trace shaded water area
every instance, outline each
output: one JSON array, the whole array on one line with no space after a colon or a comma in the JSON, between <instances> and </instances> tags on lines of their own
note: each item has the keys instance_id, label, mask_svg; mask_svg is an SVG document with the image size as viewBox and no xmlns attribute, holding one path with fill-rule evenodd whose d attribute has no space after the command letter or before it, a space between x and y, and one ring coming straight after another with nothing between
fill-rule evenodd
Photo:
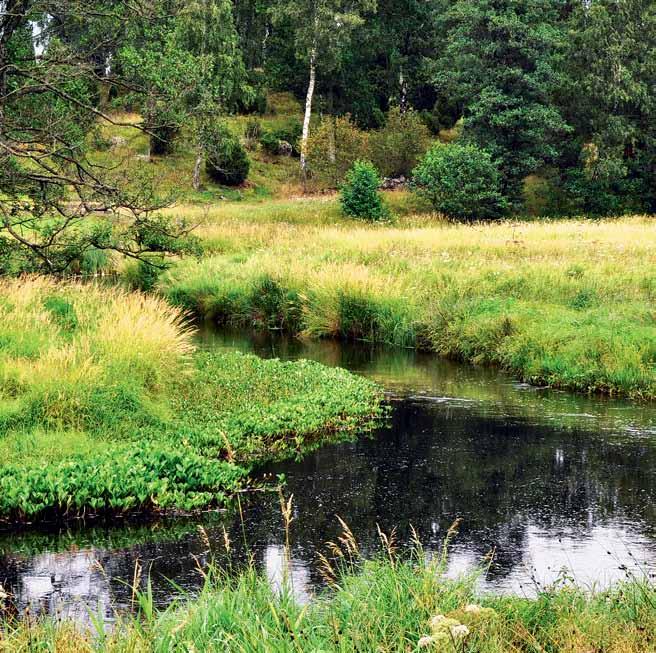
<instances>
[{"instance_id":1,"label":"shaded water area","mask_svg":"<svg viewBox=\"0 0 656 653\"><path fill-rule=\"evenodd\" d=\"M454 364L412 351L328 342L305 342L267 334L245 334L207 331L200 336L201 345L212 349L234 348L268 357L291 359L302 357L341 366L379 381L387 390L392 408L390 421L369 437L324 447L300 461L275 464L262 472L286 477L285 495L294 494L291 567L295 591L305 600L323 586L315 558L339 532L337 514L350 526L367 554L378 551L377 526L388 532L395 528L400 545L409 542L412 524L429 553L440 550L447 529L456 518L463 519L450 554L450 574L474 568L493 549L493 563L481 583L481 589L532 595L546 584L572 577L582 584L600 587L629 575L645 576L656 569L656 407L609 399L584 397L525 386L499 372ZM60 530L7 533L0 537L0 584L16 598L16 608L55 612L86 619L89 609L110 621L115 609L128 608L136 560L143 567L142 586L150 575L157 604L165 607L182 589L192 593L202 584L198 568L214 555L225 564L239 565L250 554L273 581L279 579L284 561L284 532L276 493L264 492L242 497L243 523L237 509L199 517L143 523L76 525ZM224 528L233 544L231 562L223 555Z\"/></svg>"}]
</instances>

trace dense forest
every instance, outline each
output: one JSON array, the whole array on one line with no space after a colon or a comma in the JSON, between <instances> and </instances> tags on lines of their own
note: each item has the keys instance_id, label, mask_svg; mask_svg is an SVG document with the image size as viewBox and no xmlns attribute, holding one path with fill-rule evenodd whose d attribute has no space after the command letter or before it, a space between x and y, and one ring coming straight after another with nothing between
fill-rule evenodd
<instances>
[{"instance_id":1,"label":"dense forest","mask_svg":"<svg viewBox=\"0 0 656 653\"><path fill-rule=\"evenodd\" d=\"M19 246L50 272L67 268L73 251L89 246L138 258L150 251L188 249L187 225L165 222L154 211L167 203L149 178L127 180L121 166L100 166L88 159L88 149L99 146L96 130L100 118L120 123L119 112L137 112L155 155L166 155L180 138L196 150L193 183L198 188L203 162L219 184L240 184L248 175L248 158L222 119L232 114L254 114L245 133L271 151L297 154L305 180L324 174L337 185L356 158L372 160L383 177L410 176L431 135L453 143L452 149L434 149L415 175L438 211L458 217L493 217L524 212L528 179L540 196L541 212L550 215L610 215L656 211L656 9L650 0L300 0L151 0L87 2L80 0L2 0L0 18L0 191L4 249ZM275 91L293 92L305 107L304 120L292 121L276 133L263 133L255 116L271 111L267 98ZM460 170L474 177L478 185L470 194L477 212L430 184L438 170ZM100 221L83 230L75 229L90 214L113 214L119 209L124 217L122 230Z\"/></svg>"}]
</instances>

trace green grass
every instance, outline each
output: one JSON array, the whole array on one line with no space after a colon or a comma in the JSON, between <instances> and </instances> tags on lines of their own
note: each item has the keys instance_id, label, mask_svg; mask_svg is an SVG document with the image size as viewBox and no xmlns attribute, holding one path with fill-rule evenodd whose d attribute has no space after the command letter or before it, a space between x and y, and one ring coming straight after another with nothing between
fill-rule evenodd
<instances>
[{"instance_id":1,"label":"green grass","mask_svg":"<svg viewBox=\"0 0 656 653\"><path fill-rule=\"evenodd\" d=\"M648 216L611 220L509 221L495 224L453 225L419 212L403 192L391 196L398 207L396 224L370 226L337 217L335 199L312 200L292 206L276 203L211 211L198 233L208 246L205 258L179 262L160 280L159 289L173 303L220 322L259 327L273 326L309 336L359 339L428 350L457 360L500 366L526 382L580 391L656 399L656 317L652 308L656 293L656 271L651 254L656 243L656 224Z\"/></svg>"},{"instance_id":2,"label":"green grass","mask_svg":"<svg viewBox=\"0 0 656 653\"><path fill-rule=\"evenodd\" d=\"M300 455L328 437L343 437L366 426L380 414L380 391L371 383L340 370L309 362L283 363L235 353L219 354L194 351L191 332L178 312L157 298L92 286L62 284L37 278L3 282L0 286L0 452L0 518L11 521L69 517L90 514L177 509L188 510L224 503L256 465L274 459Z\"/></svg>"},{"instance_id":3,"label":"green grass","mask_svg":"<svg viewBox=\"0 0 656 653\"><path fill-rule=\"evenodd\" d=\"M656 588L645 580L633 579L605 591L589 592L565 582L541 591L535 599L477 594L476 574L455 579L445 577L445 557L427 561L418 547L411 557L399 559L385 540L386 553L377 559L361 559L353 536L347 533L332 551L342 557L337 571L324 559L321 572L332 579L332 586L304 606L295 599L290 578L283 579L280 589L273 588L269 580L252 568L235 577L210 568L200 595L187 601L178 601L162 612L155 611L150 590L137 594L137 617L123 621L112 633L105 632L100 621L92 634L86 627L49 620L33 623L23 621L6 624L0 636L0 651L31 651L37 642L40 650L117 652L139 652L204 651L210 653L308 653L320 651L326 653L404 653L416 651L486 653L528 652L573 653L600 651L607 653L635 653L655 650Z\"/></svg>"},{"instance_id":4,"label":"green grass","mask_svg":"<svg viewBox=\"0 0 656 653\"><path fill-rule=\"evenodd\" d=\"M155 181L159 195L194 204L207 205L228 201L235 202L245 200L257 202L274 197L287 197L302 193L302 182L298 158L268 155L256 144L250 144L249 157L251 161L251 168L247 182L239 187L224 187L211 180L202 168L200 191L192 188L192 176L196 154L192 139L184 128L176 140L172 154L149 157L149 136L135 126L143 122L140 115L132 113L116 113L111 117L115 124L105 121L99 123L97 135L90 142L90 160L94 163L113 169L120 170L125 180L150 178ZM302 116L300 105L289 93L277 93L269 98L269 111L264 115L242 116L225 116L224 119L236 135L243 137L247 122L257 120L264 131L273 131L285 125L291 120L300 120Z\"/></svg>"}]
</instances>

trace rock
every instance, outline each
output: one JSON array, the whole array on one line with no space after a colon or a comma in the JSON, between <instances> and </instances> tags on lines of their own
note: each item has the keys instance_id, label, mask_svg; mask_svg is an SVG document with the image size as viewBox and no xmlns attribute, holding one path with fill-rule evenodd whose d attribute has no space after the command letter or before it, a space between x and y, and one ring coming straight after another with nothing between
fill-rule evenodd
<instances>
[{"instance_id":1,"label":"rock","mask_svg":"<svg viewBox=\"0 0 656 653\"><path fill-rule=\"evenodd\" d=\"M127 145L127 139L121 136L116 135L110 138L110 145L111 149L116 149Z\"/></svg>"},{"instance_id":2,"label":"rock","mask_svg":"<svg viewBox=\"0 0 656 653\"><path fill-rule=\"evenodd\" d=\"M284 140L280 140L278 146L278 154L285 156L291 156L293 152L293 148L291 144Z\"/></svg>"},{"instance_id":3,"label":"rock","mask_svg":"<svg viewBox=\"0 0 656 653\"><path fill-rule=\"evenodd\" d=\"M407 179L403 174L398 177L388 177L384 179L381 185L381 188L387 190L392 190L404 187L407 183Z\"/></svg>"}]
</instances>

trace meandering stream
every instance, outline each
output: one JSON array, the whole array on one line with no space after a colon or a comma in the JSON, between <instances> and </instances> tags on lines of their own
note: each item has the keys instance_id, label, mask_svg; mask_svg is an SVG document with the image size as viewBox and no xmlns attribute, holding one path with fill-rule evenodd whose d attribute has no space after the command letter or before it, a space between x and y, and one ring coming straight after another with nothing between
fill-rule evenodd
<instances>
[{"instance_id":1,"label":"meandering stream","mask_svg":"<svg viewBox=\"0 0 656 653\"><path fill-rule=\"evenodd\" d=\"M282 358L310 358L372 377L388 390L392 407L391 421L370 437L322 448L299 462L276 464L263 472L286 477L285 495L294 494L291 569L295 591L305 600L322 585L315 558L339 532L336 514L348 523L366 554L378 549L377 527L394 534L400 546L409 543L412 524L429 553L439 551L446 531L456 518L462 520L450 554L450 574L477 566L485 555L494 550L493 562L481 583L481 589L533 595L541 586L570 577L585 585L603 586L628 574L642 576L656 571L656 407L544 390L515 383L502 373L454 364L414 352L324 341L307 343L269 335L206 331L200 335L201 346L239 349ZM136 560L142 566L141 584L150 576L158 605L163 606L183 590L194 592L202 582L197 566L212 556L236 566L250 554L276 583L284 563L284 532L276 494L258 493L242 499L243 525L238 510L194 518L151 523L122 523L70 526L63 530L0 534L0 584L15 597L16 608L53 612L86 620L90 609L110 622L117 608L129 607ZM224 531L232 542L230 561L224 554Z\"/></svg>"}]
</instances>

